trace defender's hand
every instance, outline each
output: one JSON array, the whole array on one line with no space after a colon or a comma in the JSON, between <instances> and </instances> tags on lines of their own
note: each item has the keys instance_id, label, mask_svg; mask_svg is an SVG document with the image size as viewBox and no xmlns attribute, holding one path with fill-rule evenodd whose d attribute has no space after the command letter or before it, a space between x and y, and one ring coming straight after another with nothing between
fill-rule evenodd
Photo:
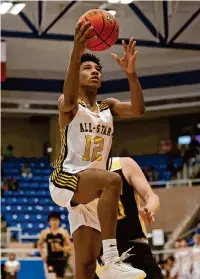
<instances>
[{"instance_id":1,"label":"defender's hand","mask_svg":"<svg viewBox=\"0 0 200 279\"><path fill-rule=\"evenodd\" d=\"M123 58L119 58L116 54L111 54L112 56L117 62L124 71L128 74L136 73L135 72L135 64L136 56L138 52L139 51L135 51L136 41L135 42L133 38L131 38L128 45L127 46L124 40L122 40L122 44L124 49L124 56Z\"/></svg>"},{"instance_id":2,"label":"defender's hand","mask_svg":"<svg viewBox=\"0 0 200 279\"><path fill-rule=\"evenodd\" d=\"M82 21L79 21L77 24L75 32L74 43L74 52L75 52L81 56L84 52L87 46L88 41L95 38L96 36L90 39L87 39L88 34L95 28L92 26L90 26L90 22L86 22L83 26L82 24Z\"/></svg>"},{"instance_id":3,"label":"defender's hand","mask_svg":"<svg viewBox=\"0 0 200 279\"><path fill-rule=\"evenodd\" d=\"M150 224L148 225L152 225L155 221L155 213L151 211L146 207L142 207L139 209L139 213L144 221L144 222Z\"/></svg>"}]
</instances>

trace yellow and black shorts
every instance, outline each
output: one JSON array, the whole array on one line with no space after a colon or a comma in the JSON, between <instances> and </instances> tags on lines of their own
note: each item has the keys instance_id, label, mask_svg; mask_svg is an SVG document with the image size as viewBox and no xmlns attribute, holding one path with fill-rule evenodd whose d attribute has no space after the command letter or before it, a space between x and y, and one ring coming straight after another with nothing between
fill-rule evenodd
<instances>
[{"instance_id":1,"label":"yellow and black shorts","mask_svg":"<svg viewBox=\"0 0 200 279\"><path fill-rule=\"evenodd\" d=\"M61 189L66 189L74 192L77 190L79 179L80 178L78 174L79 173L76 173L74 174L62 171L62 170L57 169L53 171L50 177L50 181L57 187Z\"/></svg>"}]
</instances>

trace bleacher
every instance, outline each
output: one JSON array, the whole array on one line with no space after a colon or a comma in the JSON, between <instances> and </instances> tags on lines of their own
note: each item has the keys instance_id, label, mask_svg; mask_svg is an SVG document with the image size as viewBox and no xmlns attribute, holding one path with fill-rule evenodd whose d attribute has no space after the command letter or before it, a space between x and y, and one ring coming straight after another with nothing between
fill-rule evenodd
<instances>
[{"instance_id":1,"label":"bleacher","mask_svg":"<svg viewBox=\"0 0 200 279\"><path fill-rule=\"evenodd\" d=\"M43 228L47 227L48 224L47 217L50 211L57 211L61 213L62 225L65 228L69 229L69 226L67 216L67 209L57 206L52 200L50 196L48 186L49 176L52 170L50 164L46 158L29 158L28 160L33 176L32 178L23 178L21 175L21 168L28 158L8 158L3 164L4 172L6 176L10 179L14 176L18 181L20 186L18 191L5 191L2 199L1 200L2 210L2 214L5 218L7 222L8 227L12 227L21 226L23 235L35 235L39 233Z\"/></svg>"},{"instance_id":2,"label":"bleacher","mask_svg":"<svg viewBox=\"0 0 200 279\"><path fill-rule=\"evenodd\" d=\"M49 176L52 170L50 164L46 158L36 159L38 158L7 158L3 164L4 172L8 179L15 177L18 181L20 186L18 191L5 191L2 201L2 215L6 218L7 224L10 227L21 226L23 235L29 236L38 234L40 231L48 225L47 217L50 211L56 211L61 212L62 226L65 228L69 229L69 225L67 217L67 209L57 206L52 200L49 193L48 184ZM145 155L143 156L134 156L134 159L137 161L141 168L146 167L154 167L157 172L158 172L159 180L164 180L166 181L170 179L170 174L167 170L167 163L168 155ZM28 160L33 176L32 178L23 178L21 175L21 166ZM182 167L182 158L176 158L172 160L176 168Z\"/></svg>"},{"instance_id":3,"label":"bleacher","mask_svg":"<svg viewBox=\"0 0 200 279\"><path fill-rule=\"evenodd\" d=\"M167 162L169 158L169 155L166 154L162 155L156 154L152 154L154 155L143 155L133 156L132 158L139 164L142 169L146 167L151 168L153 167L156 171L158 175L158 180L163 181L168 181L171 179L171 175L169 171L167 169ZM178 169L182 167L183 165L183 158L177 157L179 158L170 158L170 159L173 163L175 168Z\"/></svg>"}]
</instances>

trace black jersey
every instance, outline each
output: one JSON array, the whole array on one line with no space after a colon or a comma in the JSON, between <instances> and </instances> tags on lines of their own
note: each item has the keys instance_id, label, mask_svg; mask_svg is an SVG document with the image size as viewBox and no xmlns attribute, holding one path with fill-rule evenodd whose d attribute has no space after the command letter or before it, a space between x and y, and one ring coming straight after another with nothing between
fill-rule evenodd
<instances>
[{"instance_id":1,"label":"black jersey","mask_svg":"<svg viewBox=\"0 0 200 279\"><path fill-rule=\"evenodd\" d=\"M146 230L144 224L143 220L140 218L138 210L139 196L135 192L133 188L127 181L124 175L123 174L120 163L120 158L112 158L112 162L111 169L109 170L119 173L122 178L123 182L122 193L120 196L118 211L117 234L117 239L126 239L132 240L145 237Z\"/></svg>"},{"instance_id":2,"label":"black jersey","mask_svg":"<svg viewBox=\"0 0 200 279\"><path fill-rule=\"evenodd\" d=\"M46 237L47 246L48 258L53 258L53 259L57 258L61 258L64 257L64 252L62 251L55 251L55 244L57 243L64 247L64 238L62 233L61 230L57 230L59 231L55 234L52 233L50 229L49 230Z\"/></svg>"}]
</instances>

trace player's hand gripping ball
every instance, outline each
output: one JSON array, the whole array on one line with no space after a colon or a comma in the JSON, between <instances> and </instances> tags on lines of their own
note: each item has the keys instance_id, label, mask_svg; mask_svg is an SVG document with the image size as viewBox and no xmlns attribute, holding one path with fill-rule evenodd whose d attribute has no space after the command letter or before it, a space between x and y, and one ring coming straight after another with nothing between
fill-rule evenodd
<instances>
[{"instance_id":1,"label":"player's hand gripping ball","mask_svg":"<svg viewBox=\"0 0 200 279\"><path fill-rule=\"evenodd\" d=\"M87 44L87 48L92 51L102 51L107 49L114 45L118 38L119 34L119 25L115 17L107 11L99 9L92 9L94 10L90 10L80 17L79 21L81 20L83 25L87 22L89 22L91 26L95 27L94 28L89 34L87 38L92 40L89 40Z\"/></svg>"}]
</instances>

